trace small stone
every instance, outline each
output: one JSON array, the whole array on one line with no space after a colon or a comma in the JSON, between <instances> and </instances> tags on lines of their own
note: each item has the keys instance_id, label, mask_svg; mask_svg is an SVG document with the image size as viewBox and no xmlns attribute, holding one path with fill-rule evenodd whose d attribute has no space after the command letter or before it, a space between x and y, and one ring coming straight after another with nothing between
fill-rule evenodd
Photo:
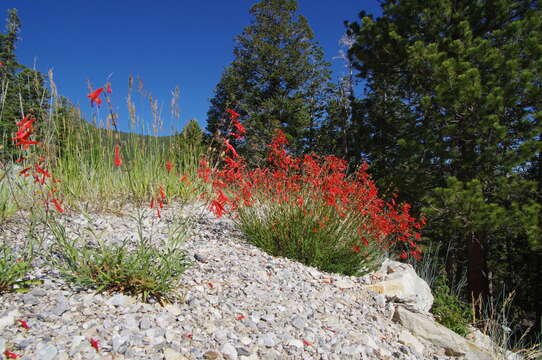
<instances>
[{"instance_id":1,"label":"small stone","mask_svg":"<svg viewBox=\"0 0 542 360\"><path fill-rule=\"evenodd\" d=\"M23 296L23 301L25 305L35 305L39 303L41 301L34 296L29 293Z\"/></svg>"},{"instance_id":2,"label":"small stone","mask_svg":"<svg viewBox=\"0 0 542 360\"><path fill-rule=\"evenodd\" d=\"M304 346L303 342L301 340L292 338L286 342L286 345L293 346L297 348L303 348Z\"/></svg>"},{"instance_id":3,"label":"small stone","mask_svg":"<svg viewBox=\"0 0 542 360\"><path fill-rule=\"evenodd\" d=\"M136 301L132 297L121 294L116 294L107 301L105 302L110 305L115 306L123 307L134 303Z\"/></svg>"},{"instance_id":4,"label":"small stone","mask_svg":"<svg viewBox=\"0 0 542 360\"><path fill-rule=\"evenodd\" d=\"M3 354L5 350L6 342L6 340L4 338L0 337L0 354Z\"/></svg>"},{"instance_id":5,"label":"small stone","mask_svg":"<svg viewBox=\"0 0 542 360\"><path fill-rule=\"evenodd\" d=\"M237 359L238 355L237 351L235 347L229 343L225 343L221 348L220 351L223 355L225 358L234 360Z\"/></svg>"},{"instance_id":6,"label":"small stone","mask_svg":"<svg viewBox=\"0 0 542 360\"><path fill-rule=\"evenodd\" d=\"M45 360L51 360L55 359L58 353L57 349L54 345L50 344L42 343L38 343L37 348L36 346L35 357L36 359Z\"/></svg>"},{"instance_id":7,"label":"small stone","mask_svg":"<svg viewBox=\"0 0 542 360\"><path fill-rule=\"evenodd\" d=\"M164 348L164 354L165 360L186 360L187 358L180 353L170 348L166 348L165 350Z\"/></svg>"},{"instance_id":8,"label":"small stone","mask_svg":"<svg viewBox=\"0 0 542 360\"><path fill-rule=\"evenodd\" d=\"M119 350L121 347L128 339L120 335L116 334L112 336L112 348L114 352L119 352Z\"/></svg>"},{"instance_id":9,"label":"small stone","mask_svg":"<svg viewBox=\"0 0 542 360\"><path fill-rule=\"evenodd\" d=\"M252 342L252 341L249 337L245 336L243 336L240 340L240 341L242 344L247 346L251 344Z\"/></svg>"},{"instance_id":10,"label":"small stone","mask_svg":"<svg viewBox=\"0 0 542 360\"><path fill-rule=\"evenodd\" d=\"M214 351L208 351L203 354L203 358L209 360L215 360L219 358L220 354L218 352Z\"/></svg>"},{"instance_id":11,"label":"small stone","mask_svg":"<svg viewBox=\"0 0 542 360\"><path fill-rule=\"evenodd\" d=\"M146 330L150 328L152 324L151 325L151 320L149 316L143 316L141 320L140 321L139 325L141 330Z\"/></svg>"},{"instance_id":12,"label":"small stone","mask_svg":"<svg viewBox=\"0 0 542 360\"><path fill-rule=\"evenodd\" d=\"M334 285L337 287L342 289L346 289L354 287L354 283L352 281L345 279L340 279L336 281L335 280Z\"/></svg>"},{"instance_id":13,"label":"small stone","mask_svg":"<svg viewBox=\"0 0 542 360\"><path fill-rule=\"evenodd\" d=\"M10 309L1 314L0 315L0 330L8 326L12 326L16 319L16 318L20 316L20 315L17 309Z\"/></svg>"},{"instance_id":14,"label":"small stone","mask_svg":"<svg viewBox=\"0 0 542 360\"><path fill-rule=\"evenodd\" d=\"M272 333L265 333L261 338L263 345L270 348L275 346L276 344L276 338L274 334Z\"/></svg>"},{"instance_id":15,"label":"small stone","mask_svg":"<svg viewBox=\"0 0 542 360\"><path fill-rule=\"evenodd\" d=\"M194 257L197 261L202 263L206 263L208 262L207 258L199 254L195 253L194 256Z\"/></svg>"},{"instance_id":16,"label":"small stone","mask_svg":"<svg viewBox=\"0 0 542 360\"><path fill-rule=\"evenodd\" d=\"M249 350L248 350L244 347L238 347L237 349L236 347L237 353L240 356L250 356L251 354Z\"/></svg>"},{"instance_id":17,"label":"small stone","mask_svg":"<svg viewBox=\"0 0 542 360\"><path fill-rule=\"evenodd\" d=\"M57 303L55 307L50 311L51 313L52 314L56 316L60 316L71 308L65 298L59 298Z\"/></svg>"},{"instance_id":18,"label":"small stone","mask_svg":"<svg viewBox=\"0 0 542 360\"><path fill-rule=\"evenodd\" d=\"M295 316L295 317L292 323L293 326L300 330L304 329L305 325L305 321L299 316Z\"/></svg>"},{"instance_id":19,"label":"small stone","mask_svg":"<svg viewBox=\"0 0 542 360\"><path fill-rule=\"evenodd\" d=\"M45 296L47 295L47 291L45 289L41 288L35 288L30 291L29 294L31 294L31 295L40 297Z\"/></svg>"},{"instance_id":20,"label":"small stone","mask_svg":"<svg viewBox=\"0 0 542 360\"><path fill-rule=\"evenodd\" d=\"M179 306L176 304L170 304L166 305L166 310L170 313L175 316L177 316L181 314L181 310Z\"/></svg>"}]
</instances>

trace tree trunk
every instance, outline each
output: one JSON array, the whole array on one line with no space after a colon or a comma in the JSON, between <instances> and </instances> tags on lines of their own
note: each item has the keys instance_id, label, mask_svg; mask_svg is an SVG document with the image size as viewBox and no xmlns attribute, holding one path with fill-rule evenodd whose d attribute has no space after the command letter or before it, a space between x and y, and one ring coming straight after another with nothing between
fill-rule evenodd
<instances>
[{"instance_id":1,"label":"tree trunk","mask_svg":"<svg viewBox=\"0 0 542 360\"><path fill-rule=\"evenodd\" d=\"M468 265L467 274L469 294L473 300L483 303L489 295L489 284L487 268L487 256L486 241L487 235L483 233L469 232L467 236ZM482 310L482 306L477 310ZM481 314L477 314L478 317Z\"/></svg>"}]
</instances>

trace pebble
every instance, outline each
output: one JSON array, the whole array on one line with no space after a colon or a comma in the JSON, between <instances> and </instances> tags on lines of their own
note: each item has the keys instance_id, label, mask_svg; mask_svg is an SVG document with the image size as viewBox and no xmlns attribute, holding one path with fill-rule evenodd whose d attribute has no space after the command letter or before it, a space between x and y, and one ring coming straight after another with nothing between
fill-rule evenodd
<instances>
[{"instance_id":1,"label":"pebble","mask_svg":"<svg viewBox=\"0 0 542 360\"><path fill-rule=\"evenodd\" d=\"M376 359L388 357L401 360L431 359L439 350L421 339L420 354L403 351L400 327L391 321L391 309L379 298L364 289L362 279L325 273L292 260L271 256L247 242L228 218L216 218L203 207L191 205L181 209L169 203L163 210L161 219L157 219L152 209L135 209L128 206L115 213L91 213L87 216L64 213L59 219L70 236L81 236L92 247L98 242L83 229L91 229L109 244L119 244L126 239L128 248L135 246L137 239L137 221L126 215L144 211L142 223L144 232L153 246L163 246L180 214L193 217L190 231L181 247L191 264L182 275L177 292L178 298L164 307L156 302L142 303L137 298L118 293L100 293L67 283L58 272L49 266L54 239L46 228L35 229L43 234L42 249L36 250L35 269L29 274L30 278L43 280L43 284L37 285L27 294L8 293L0 295L0 349L16 345L23 359L66 359L87 360L111 358L122 360L164 359L168 360L223 359L253 360L312 359L335 360L355 358ZM9 244L16 250L22 249L26 239L16 221L9 221L0 235L0 241ZM27 320L32 329L25 331L17 322L18 318ZM100 341L100 354L91 347L91 337Z\"/></svg>"}]
</instances>

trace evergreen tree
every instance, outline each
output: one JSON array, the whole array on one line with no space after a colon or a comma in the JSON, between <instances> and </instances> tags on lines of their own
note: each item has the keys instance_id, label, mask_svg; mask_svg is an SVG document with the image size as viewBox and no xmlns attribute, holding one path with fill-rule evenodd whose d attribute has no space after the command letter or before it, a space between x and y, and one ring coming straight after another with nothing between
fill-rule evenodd
<instances>
[{"instance_id":1,"label":"evergreen tree","mask_svg":"<svg viewBox=\"0 0 542 360\"><path fill-rule=\"evenodd\" d=\"M354 119L358 138L357 156L369 159L375 177L385 189L398 190L402 199L419 204L429 216L428 234L443 242L452 241L458 252L451 257L453 264L447 268L461 271L464 263L468 271L469 298L489 295L490 273L496 274L503 242L522 237L534 244L540 243L540 229L537 224L541 206L536 200L536 180L526 178L521 170L533 167L532 159L539 156L542 113L538 107L542 100L542 2L531 0L447 0L430 2L415 0L385 0L383 4L383 16L377 19L362 12L359 23L349 23L347 32L357 39L349 53L359 76L367 80L368 98L357 100ZM494 281L497 286L505 280L501 278Z\"/></svg>"},{"instance_id":2,"label":"evergreen tree","mask_svg":"<svg viewBox=\"0 0 542 360\"><path fill-rule=\"evenodd\" d=\"M48 93L44 86L45 81L43 75L18 63L16 57L15 51L21 24L16 9L9 9L7 18L5 34L0 33L0 61L2 64L0 67L0 137L3 148L0 156L0 160L6 160L13 156L14 152L14 147L11 139L16 130L16 124L24 115L31 115L41 119L46 113Z\"/></svg>"},{"instance_id":3,"label":"evergreen tree","mask_svg":"<svg viewBox=\"0 0 542 360\"><path fill-rule=\"evenodd\" d=\"M293 0L262 0L249 9L255 20L236 39L237 44L234 49L234 60L225 71L215 91L208 114L207 129L210 133L225 132L229 125L225 113L226 108L232 108L241 115L239 120L247 129L246 141L237 145L253 159L257 159L265 153L265 148L276 128L281 128L290 140L294 151L301 152L315 145L316 131L324 109L325 88L330 76L328 65L323 59L323 53L320 47L313 39L313 34L305 17L297 14L297 2Z\"/></svg>"}]
</instances>

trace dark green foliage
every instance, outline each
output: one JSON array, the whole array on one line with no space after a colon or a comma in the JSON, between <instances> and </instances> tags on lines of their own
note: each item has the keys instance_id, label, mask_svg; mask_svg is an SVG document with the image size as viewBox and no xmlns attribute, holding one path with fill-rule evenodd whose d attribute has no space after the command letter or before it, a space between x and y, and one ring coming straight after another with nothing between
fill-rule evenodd
<instances>
[{"instance_id":1,"label":"dark green foliage","mask_svg":"<svg viewBox=\"0 0 542 360\"><path fill-rule=\"evenodd\" d=\"M44 87L44 79L43 74L17 63L15 51L21 24L16 9L9 9L7 18L5 35L0 33L0 62L4 63L0 68L0 135L1 145L0 160L5 160L15 156L15 150L11 139L16 131L16 124L25 115L35 116L39 121L43 121L47 111L48 92Z\"/></svg>"},{"instance_id":2,"label":"dark green foliage","mask_svg":"<svg viewBox=\"0 0 542 360\"><path fill-rule=\"evenodd\" d=\"M447 278L446 273L443 268L436 280L432 291L434 298L433 305L430 312L435 315L435 319L441 324L452 330L460 335L465 336L469 333L468 326L472 320L472 314L469 305L463 302L455 295L451 291L447 284Z\"/></svg>"},{"instance_id":3,"label":"dark green foliage","mask_svg":"<svg viewBox=\"0 0 542 360\"><path fill-rule=\"evenodd\" d=\"M219 131L225 136L229 125L229 118L224 110L229 107L241 114L240 120L247 130L246 140L236 145L252 160L262 159L275 128L281 128L286 134L295 152L300 152L314 145L318 123L324 109L325 86L330 76L329 63L324 62L322 50L317 43L313 41L313 33L305 18L297 13L297 2L292 0L263 0L252 6L250 12L254 17L254 21L236 39L233 62L226 68L211 100L211 107L208 113L207 130L213 134Z\"/></svg>"},{"instance_id":4,"label":"dark green foliage","mask_svg":"<svg viewBox=\"0 0 542 360\"><path fill-rule=\"evenodd\" d=\"M367 159L380 188L388 192L399 190L400 200L412 202L417 210L423 210L429 217L425 236L445 243L452 241L455 249L446 267L450 275L467 270L469 291L474 297L490 295L490 281L494 288L501 288L506 277L489 279L489 273L502 275L499 250L503 242L523 238L535 252L540 242L540 174L539 170L542 126L540 105L542 101L542 3L538 1L512 0L490 1L446 1L389 0L383 2L383 17L376 19L364 13L360 14L361 22L348 24L348 32L357 40L348 52L359 75L367 81L367 97L355 102L352 133L358 138L356 157ZM508 259L515 262L514 269L526 275L541 272L540 252L536 256ZM542 308L539 299L527 306L530 311ZM528 284L519 284L525 297Z\"/></svg>"}]
</instances>

